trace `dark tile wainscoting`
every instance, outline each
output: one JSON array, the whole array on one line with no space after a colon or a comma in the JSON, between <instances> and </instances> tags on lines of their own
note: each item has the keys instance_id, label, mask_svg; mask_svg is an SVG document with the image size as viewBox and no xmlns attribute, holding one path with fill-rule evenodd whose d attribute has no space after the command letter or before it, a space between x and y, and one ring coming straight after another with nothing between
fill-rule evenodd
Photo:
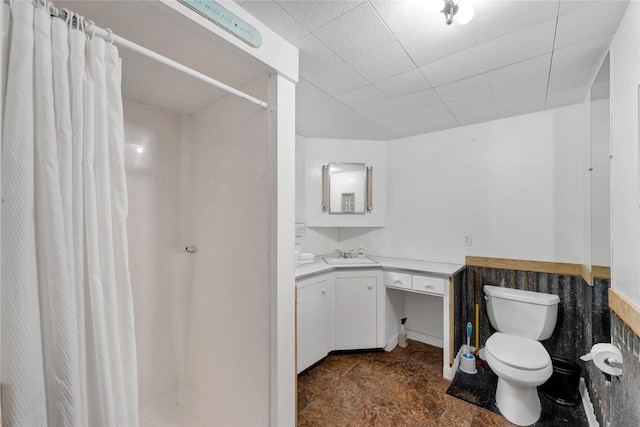
<instances>
[{"instance_id":1,"label":"dark tile wainscoting","mask_svg":"<svg viewBox=\"0 0 640 427\"><path fill-rule=\"evenodd\" d=\"M611 314L608 304L608 296L609 280L596 279L593 287L589 286L582 277L556 274L510 270L493 268L468 266L461 280L454 281L455 294L454 301L454 318L459 319L454 334L454 351L458 351L466 339L466 331L462 326L468 321L475 322L475 303L479 304L480 322L480 347L482 347L491 334L495 332L488 320L482 285L492 285L548 293L559 295L560 299L556 328L551 338L542 342L550 355L575 360L582 368L582 375L585 379L596 416L601 426L607 426L607 421L614 420L612 426L640 425L640 423L630 424L616 422L616 414L628 412L625 408L618 408L625 400L627 406L632 405L637 414L640 400L638 381L635 382L635 396L618 396L618 401L613 401L616 390L632 391L633 386L619 387L608 385L605 376L590 363L586 364L578 358L582 355L588 353L592 345L599 342L611 342ZM640 347L637 336L632 334L636 341L627 352L633 353L637 364ZM614 342L620 344L615 338L617 323L613 322ZM640 375L640 370L636 364L636 380ZM625 358L625 372L630 368ZM622 334L628 341L630 334Z\"/></svg>"}]
</instances>

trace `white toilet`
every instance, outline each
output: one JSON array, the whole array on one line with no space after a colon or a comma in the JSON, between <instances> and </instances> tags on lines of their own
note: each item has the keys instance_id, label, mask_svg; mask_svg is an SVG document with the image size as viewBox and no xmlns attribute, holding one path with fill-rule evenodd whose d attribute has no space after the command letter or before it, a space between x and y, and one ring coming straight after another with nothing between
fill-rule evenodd
<instances>
[{"instance_id":1,"label":"white toilet","mask_svg":"<svg viewBox=\"0 0 640 427\"><path fill-rule=\"evenodd\" d=\"M541 408L536 387L549 379L553 371L551 359L546 350L539 341L550 337L555 327L559 300L557 295L484 285L484 289L487 311L490 322L497 331L485 343L485 358L490 368L499 377L496 395L496 404L505 418L516 425L527 426L536 422L540 418Z\"/></svg>"}]
</instances>

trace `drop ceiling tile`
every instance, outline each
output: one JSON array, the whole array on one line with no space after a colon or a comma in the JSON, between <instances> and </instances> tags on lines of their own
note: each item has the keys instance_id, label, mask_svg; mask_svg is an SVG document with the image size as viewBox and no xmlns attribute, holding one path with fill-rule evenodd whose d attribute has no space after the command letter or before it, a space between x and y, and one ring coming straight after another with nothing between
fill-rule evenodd
<instances>
[{"instance_id":1,"label":"drop ceiling tile","mask_svg":"<svg viewBox=\"0 0 640 427\"><path fill-rule=\"evenodd\" d=\"M247 1L242 4L243 8L285 39L292 43L308 34L310 32L276 3L271 1Z\"/></svg>"},{"instance_id":2,"label":"drop ceiling tile","mask_svg":"<svg viewBox=\"0 0 640 427\"><path fill-rule=\"evenodd\" d=\"M494 70L487 73L487 77L492 88L496 89L502 87L518 84L548 76L551 65L551 52L540 56Z\"/></svg>"},{"instance_id":3,"label":"drop ceiling tile","mask_svg":"<svg viewBox=\"0 0 640 427\"><path fill-rule=\"evenodd\" d=\"M432 106L442 104L442 101L434 90L431 89L422 91L394 99L392 102L402 110L409 113L414 110L420 110Z\"/></svg>"},{"instance_id":4,"label":"drop ceiling tile","mask_svg":"<svg viewBox=\"0 0 640 427\"><path fill-rule=\"evenodd\" d=\"M374 87L372 86L365 86L338 96L338 100L353 109L356 110L371 106L387 100L387 97Z\"/></svg>"},{"instance_id":5,"label":"drop ceiling tile","mask_svg":"<svg viewBox=\"0 0 640 427\"><path fill-rule=\"evenodd\" d=\"M299 0L293 1L287 0L277 1L277 4L310 31L312 32L347 12L360 4L365 0L349 1L329 1L307 0Z\"/></svg>"},{"instance_id":6,"label":"drop ceiling tile","mask_svg":"<svg viewBox=\"0 0 640 427\"><path fill-rule=\"evenodd\" d=\"M537 112L544 110L546 96L540 96L532 98L521 99L514 102L502 104L496 102L496 107L498 111L500 118L510 117Z\"/></svg>"},{"instance_id":7,"label":"drop ceiling tile","mask_svg":"<svg viewBox=\"0 0 640 427\"><path fill-rule=\"evenodd\" d=\"M458 114L455 117L462 127L463 126L479 123L495 120L499 118L498 112L495 106L491 106L491 107Z\"/></svg>"},{"instance_id":8,"label":"drop ceiling tile","mask_svg":"<svg viewBox=\"0 0 640 427\"><path fill-rule=\"evenodd\" d=\"M300 40L300 75L311 83L331 95L336 96L366 85L368 82L358 73L349 66L340 58L323 44L312 34L311 34Z\"/></svg>"},{"instance_id":9,"label":"drop ceiling tile","mask_svg":"<svg viewBox=\"0 0 640 427\"><path fill-rule=\"evenodd\" d=\"M480 93L487 94L491 90L487 79L485 75L482 74L461 80L434 88L440 97L445 103Z\"/></svg>"},{"instance_id":10,"label":"drop ceiling tile","mask_svg":"<svg viewBox=\"0 0 640 427\"><path fill-rule=\"evenodd\" d=\"M454 116L455 115L471 112L475 110L489 108L495 105L491 92L487 94L483 93L474 95L461 99L445 103Z\"/></svg>"},{"instance_id":11,"label":"drop ceiling tile","mask_svg":"<svg viewBox=\"0 0 640 427\"><path fill-rule=\"evenodd\" d=\"M310 79L311 82L323 88L326 92L335 97L364 86L369 83L358 73L345 63L340 63L332 67L322 70L315 74L314 79Z\"/></svg>"},{"instance_id":12,"label":"drop ceiling tile","mask_svg":"<svg viewBox=\"0 0 640 427\"><path fill-rule=\"evenodd\" d=\"M628 3L627 1L608 0L595 3L589 6L583 7L560 16L558 20L556 39L555 45L556 49L562 48L586 40L597 38L604 35L614 33L617 29Z\"/></svg>"},{"instance_id":13,"label":"drop ceiling tile","mask_svg":"<svg viewBox=\"0 0 640 427\"><path fill-rule=\"evenodd\" d=\"M589 90L589 85L577 87L564 91L558 92L548 94L545 106L545 109L552 109L584 102Z\"/></svg>"},{"instance_id":14,"label":"drop ceiling tile","mask_svg":"<svg viewBox=\"0 0 640 427\"><path fill-rule=\"evenodd\" d=\"M386 132L386 141L396 140L417 135L420 135L426 133L423 127L416 125L412 125L410 126L404 127L391 131Z\"/></svg>"},{"instance_id":15,"label":"drop ceiling tile","mask_svg":"<svg viewBox=\"0 0 640 427\"><path fill-rule=\"evenodd\" d=\"M412 127L420 127L412 118L405 114L402 115L394 116L379 120L378 125L387 130L394 130Z\"/></svg>"},{"instance_id":16,"label":"drop ceiling tile","mask_svg":"<svg viewBox=\"0 0 640 427\"><path fill-rule=\"evenodd\" d=\"M398 42L394 42L376 49L356 58L350 60L349 64L372 84L381 80L401 74L415 68L415 65Z\"/></svg>"},{"instance_id":17,"label":"drop ceiling tile","mask_svg":"<svg viewBox=\"0 0 640 427\"><path fill-rule=\"evenodd\" d=\"M489 1L474 2L475 14L473 20L468 24L472 29L477 43L483 43L524 29L551 19L555 20L558 10L558 0L547 0L543 1L535 0L506 1L502 0L493 0Z\"/></svg>"},{"instance_id":18,"label":"drop ceiling tile","mask_svg":"<svg viewBox=\"0 0 640 427\"><path fill-rule=\"evenodd\" d=\"M517 85L504 86L493 89L493 97L496 104L507 104L515 102L521 99L525 99L543 96L545 96L547 90L548 80L547 76L532 81L515 84Z\"/></svg>"},{"instance_id":19,"label":"drop ceiling tile","mask_svg":"<svg viewBox=\"0 0 640 427\"><path fill-rule=\"evenodd\" d=\"M560 73L551 75L549 81L548 93L562 92L574 88L590 85L597 72L597 65L593 65L575 69Z\"/></svg>"},{"instance_id":20,"label":"drop ceiling tile","mask_svg":"<svg viewBox=\"0 0 640 427\"><path fill-rule=\"evenodd\" d=\"M343 59L348 60L393 42L395 39L369 3L365 2L313 32L319 39Z\"/></svg>"},{"instance_id":21,"label":"drop ceiling tile","mask_svg":"<svg viewBox=\"0 0 640 427\"><path fill-rule=\"evenodd\" d=\"M296 44L299 50L300 73L303 77L307 78L315 72L329 68L338 63L343 63L345 62L312 34L309 34L298 41Z\"/></svg>"},{"instance_id":22,"label":"drop ceiling tile","mask_svg":"<svg viewBox=\"0 0 640 427\"><path fill-rule=\"evenodd\" d=\"M497 69L551 52L554 46L554 33L556 20L552 19L544 22L484 43L478 46L481 52L484 65L487 71Z\"/></svg>"},{"instance_id":23,"label":"drop ceiling tile","mask_svg":"<svg viewBox=\"0 0 640 427\"><path fill-rule=\"evenodd\" d=\"M375 83L374 86L389 98L393 99L414 93L430 89L431 87L419 69L413 69L406 72Z\"/></svg>"},{"instance_id":24,"label":"drop ceiling tile","mask_svg":"<svg viewBox=\"0 0 640 427\"><path fill-rule=\"evenodd\" d=\"M434 132L442 130L454 128L459 126L459 124L453 115L448 117L436 119L427 123L422 125L422 128L427 132Z\"/></svg>"},{"instance_id":25,"label":"drop ceiling tile","mask_svg":"<svg viewBox=\"0 0 640 427\"><path fill-rule=\"evenodd\" d=\"M553 55L551 74L556 74L578 68L591 65L595 68L602 60L607 51L612 39L612 34L596 38L580 43L571 45L561 49L556 49Z\"/></svg>"},{"instance_id":26,"label":"drop ceiling tile","mask_svg":"<svg viewBox=\"0 0 640 427\"><path fill-rule=\"evenodd\" d=\"M435 22L422 30L414 33L406 37L400 38L401 43L417 66L421 66L470 48L476 46L476 41L471 30L468 26L456 25L446 25L443 17L441 21Z\"/></svg>"},{"instance_id":27,"label":"drop ceiling tile","mask_svg":"<svg viewBox=\"0 0 640 427\"><path fill-rule=\"evenodd\" d=\"M350 124L342 126L338 126L328 123L327 128L325 132L330 135L329 138L342 139L380 140L384 139L383 136L385 134L386 130L382 128L375 123L368 122L366 123L355 125Z\"/></svg>"},{"instance_id":28,"label":"drop ceiling tile","mask_svg":"<svg viewBox=\"0 0 640 427\"><path fill-rule=\"evenodd\" d=\"M405 113L395 105L391 103L382 103L367 108L361 109L357 111L357 115L369 121L375 121L382 120L386 119L390 117L399 117L405 115Z\"/></svg>"},{"instance_id":29,"label":"drop ceiling tile","mask_svg":"<svg viewBox=\"0 0 640 427\"><path fill-rule=\"evenodd\" d=\"M440 104L438 105L425 107L408 112L409 117L420 125L426 124L431 122L437 119L441 119L453 116L445 104Z\"/></svg>"},{"instance_id":30,"label":"drop ceiling tile","mask_svg":"<svg viewBox=\"0 0 640 427\"><path fill-rule=\"evenodd\" d=\"M311 121L315 118L319 119L327 119L334 117L353 111L352 109L336 100L332 98L303 109L301 109L296 113L300 116L307 116Z\"/></svg>"},{"instance_id":31,"label":"drop ceiling tile","mask_svg":"<svg viewBox=\"0 0 640 427\"><path fill-rule=\"evenodd\" d=\"M405 38L414 33L435 25L443 26L445 18L443 14L439 13L428 13L424 11L424 2L412 0L406 1L370 0L370 2L396 37L401 38Z\"/></svg>"},{"instance_id":32,"label":"drop ceiling tile","mask_svg":"<svg viewBox=\"0 0 640 427\"><path fill-rule=\"evenodd\" d=\"M599 1L595 0L578 0L566 1L560 1L560 5L559 14L562 15L574 11L583 7L589 6L593 5Z\"/></svg>"},{"instance_id":33,"label":"drop ceiling tile","mask_svg":"<svg viewBox=\"0 0 640 427\"><path fill-rule=\"evenodd\" d=\"M332 97L320 89L303 78L302 77L296 85L296 108L304 108L331 98Z\"/></svg>"},{"instance_id":34,"label":"drop ceiling tile","mask_svg":"<svg viewBox=\"0 0 640 427\"><path fill-rule=\"evenodd\" d=\"M296 115L296 127L299 127L307 129L311 128L315 128L319 123L324 120L318 118L318 116L314 114L302 111Z\"/></svg>"},{"instance_id":35,"label":"drop ceiling tile","mask_svg":"<svg viewBox=\"0 0 640 427\"><path fill-rule=\"evenodd\" d=\"M467 50L450 55L446 57L422 66L420 69L432 86L436 87L459 80L484 73L485 69L482 59L482 52L477 48L472 48Z\"/></svg>"},{"instance_id":36,"label":"drop ceiling tile","mask_svg":"<svg viewBox=\"0 0 640 427\"><path fill-rule=\"evenodd\" d=\"M366 118L361 116L358 111L350 111L343 114L338 115L334 117L327 119L327 123L333 126L340 128L345 128L350 126L357 127L362 127L370 122Z\"/></svg>"}]
</instances>

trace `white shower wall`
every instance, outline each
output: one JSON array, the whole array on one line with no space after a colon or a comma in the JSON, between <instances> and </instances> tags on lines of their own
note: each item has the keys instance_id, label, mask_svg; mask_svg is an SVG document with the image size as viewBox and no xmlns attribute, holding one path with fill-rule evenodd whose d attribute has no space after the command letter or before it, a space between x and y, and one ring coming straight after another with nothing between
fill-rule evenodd
<instances>
[{"instance_id":1,"label":"white shower wall","mask_svg":"<svg viewBox=\"0 0 640 427\"><path fill-rule=\"evenodd\" d=\"M195 418L206 425L267 425L269 421L269 249L269 132L269 111L250 106L237 97L228 97L193 117L190 127L192 133L191 158L191 211L189 223L192 242L198 249L195 259L189 355L187 370L187 405ZM265 77L245 89L257 96L268 100L269 80Z\"/></svg>"},{"instance_id":2,"label":"white shower wall","mask_svg":"<svg viewBox=\"0 0 640 427\"><path fill-rule=\"evenodd\" d=\"M177 399L178 383L174 343L171 333L171 305L168 295L170 283L167 279L166 260L167 254L178 249L182 244L179 235L179 204L181 120L179 116L131 101L125 100L124 105L125 129L125 158L129 201L128 230L131 279L134 304L138 366L140 416L143 420Z\"/></svg>"},{"instance_id":3,"label":"white shower wall","mask_svg":"<svg viewBox=\"0 0 640 427\"><path fill-rule=\"evenodd\" d=\"M125 102L125 129L129 208L128 226L138 352L140 417L142 425L165 421L177 407L191 421L209 425L266 425L269 421L269 245L269 113L235 97L227 97L192 117L182 117L131 101ZM269 97L269 78L265 77L245 89L265 99ZM186 254L185 246L197 247L196 255Z\"/></svg>"}]
</instances>

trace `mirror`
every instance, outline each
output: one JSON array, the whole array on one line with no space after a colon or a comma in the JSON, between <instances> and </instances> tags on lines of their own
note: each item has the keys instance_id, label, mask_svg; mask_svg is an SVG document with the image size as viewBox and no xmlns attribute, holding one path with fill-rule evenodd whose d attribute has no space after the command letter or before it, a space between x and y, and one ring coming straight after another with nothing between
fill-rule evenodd
<instances>
[{"instance_id":1,"label":"mirror","mask_svg":"<svg viewBox=\"0 0 640 427\"><path fill-rule=\"evenodd\" d=\"M610 242L610 92L609 54L607 54L591 87L591 113L590 128L591 142L590 152L591 218L591 266L594 278L610 278L610 272L611 259Z\"/></svg>"},{"instance_id":2,"label":"mirror","mask_svg":"<svg viewBox=\"0 0 640 427\"><path fill-rule=\"evenodd\" d=\"M363 214L367 211L372 211L371 198L371 185L372 168L367 168L365 164L361 163L331 163L323 166L323 210L327 211L331 214Z\"/></svg>"}]
</instances>

